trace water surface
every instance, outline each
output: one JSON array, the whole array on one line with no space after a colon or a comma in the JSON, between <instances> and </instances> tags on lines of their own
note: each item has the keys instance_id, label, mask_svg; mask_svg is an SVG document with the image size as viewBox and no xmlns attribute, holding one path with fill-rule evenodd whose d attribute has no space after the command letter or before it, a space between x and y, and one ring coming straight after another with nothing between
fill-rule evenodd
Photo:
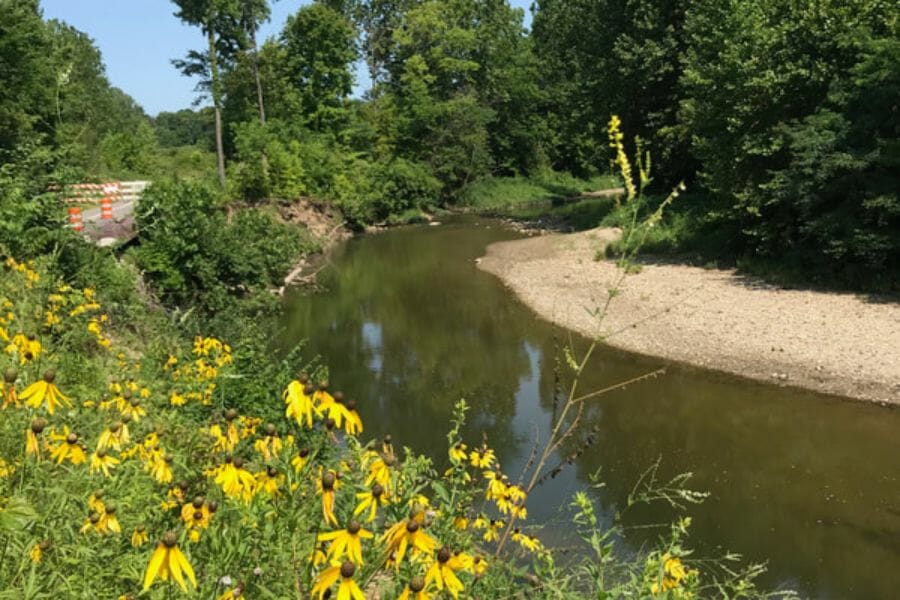
<instances>
[{"instance_id":1,"label":"water surface","mask_svg":"<svg viewBox=\"0 0 900 600\"><path fill-rule=\"evenodd\" d=\"M762 384L608 349L596 353L581 384L585 390L598 389L667 365L667 375L608 394L588 406L579 434L564 450L572 453L592 430L596 439L574 464L529 499L529 522L546 524L542 537L563 545L570 543L569 498L599 470L606 487L593 492L608 519L620 509L641 473L661 458L660 477L692 471L691 487L711 493L705 504L689 508L693 523L690 543L702 557L731 550L755 562L768 561L769 571L761 580L767 587L790 587L815 598L897 598L900 590L900 411ZM438 227L413 226L351 240L330 255L331 266L319 275L326 292L288 298L284 326L286 343L305 338L331 370L334 385L357 399L368 437L392 433L396 442L431 456L443 466L452 404L464 397L472 407L465 437L475 443L484 435L501 456L504 471L516 478L538 439L545 440L552 417L561 346L570 342L580 351L588 343L539 319L494 277L478 270L475 261L489 243L518 237L495 221L467 217L453 219ZM661 507L632 514L627 523L666 523L674 517L671 511ZM663 531L636 530L625 543L635 548Z\"/></svg>"}]
</instances>

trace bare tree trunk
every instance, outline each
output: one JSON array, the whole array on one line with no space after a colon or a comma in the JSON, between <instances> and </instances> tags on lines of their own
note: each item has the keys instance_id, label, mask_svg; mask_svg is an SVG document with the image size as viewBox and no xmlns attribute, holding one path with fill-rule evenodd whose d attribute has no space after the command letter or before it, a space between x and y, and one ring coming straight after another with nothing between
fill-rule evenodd
<instances>
[{"instance_id":1,"label":"bare tree trunk","mask_svg":"<svg viewBox=\"0 0 900 600\"><path fill-rule=\"evenodd\" d=\"M254 73L257 91L260 122L264 127L266 123L266 116L263 95L263 91L259 66L259 53L258 49L255 29L251 27L250 34L250 38L253 54L253 61Z\"/></svg>"},{"instance_id":2,"label":"bare tree trunk","mask_svg":"<svg viewBox=\"0 0 900 600\"><path fill-rule=\"evenodd\" d=\"M214 106L216 147L218 164L218 172L220 183L223 189L225 188L227 183L226 178L222 122L221 105L220 77L217 63L217 59L215 43L215 35L211 27L208 33L210 69L211 79L211 93Z\"/></svg>"}]
</instances>

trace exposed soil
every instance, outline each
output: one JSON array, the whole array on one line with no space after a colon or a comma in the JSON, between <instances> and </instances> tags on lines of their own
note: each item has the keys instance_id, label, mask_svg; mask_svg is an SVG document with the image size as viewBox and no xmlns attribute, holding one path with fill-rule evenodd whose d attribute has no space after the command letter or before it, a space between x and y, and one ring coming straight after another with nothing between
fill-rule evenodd
<instances>
[{"instance_id":1,"label":"exposed soil","mask_svg":"<svg viewBox=\"0 0 900 600\"><path fill-rule=\"evenodd\" d=\"M587 232L548 235L490 245L479 267L500 277L523 301L544 318L591 337L601 334L607 343L623 349L749 377L859 399L900 404L900 298L874 298L855 294L778 288L729 270L712 270L644 259L638 273L628 275L600 325L590 311L606 303L609 285L617 279L618 267L609 260L594 261L596 254L620 233L614 229L595 229Z\"/></svg>"},{"instance_id":2,"label":"exposed soil","mask_svg":"<svg viewBox=\"0 0 900 600\"><path fill-rule=\"evenodd\" d=\"M321 245L323 253L327 251L331 246L352 236L352 232L347 228L343 216L337 208L332 205L309 198L301 198L291 202L282 202L278 208L281 219L307 229L311 235ZM310 265L314 262L311 257L303 257L286 276L282 286L276 291L279 295L283 294L287 286L304 284L314 282L317 270L310 271Z\"/></svg>"}]
</instances>

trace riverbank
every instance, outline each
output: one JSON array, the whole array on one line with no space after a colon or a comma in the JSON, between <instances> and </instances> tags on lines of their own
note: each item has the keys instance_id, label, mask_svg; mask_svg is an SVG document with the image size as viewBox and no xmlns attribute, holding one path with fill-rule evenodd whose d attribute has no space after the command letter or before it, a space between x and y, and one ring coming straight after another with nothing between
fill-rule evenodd
<instances>
[{"instance_id":1,"label":"riverbank","mask_svg":"<svg viewBox=\"0 0 900 600\"><path fill-rule=\"evenodd\" d=\"M541 317L588 336L603 335L608 343L619 348L766 381L864 400L900 404L900 301L852 294L778 288L728 270L712 270L644 259L639 273L627 276L620 295L614 298L600 328L589 311L605 302L608 284L616 277L616 264L607 260L595 261L593 256L618 234L613 229L598 229L572 234L554 234L492 244L478 266L497 276Z\"/></svg>"}]
</instances>

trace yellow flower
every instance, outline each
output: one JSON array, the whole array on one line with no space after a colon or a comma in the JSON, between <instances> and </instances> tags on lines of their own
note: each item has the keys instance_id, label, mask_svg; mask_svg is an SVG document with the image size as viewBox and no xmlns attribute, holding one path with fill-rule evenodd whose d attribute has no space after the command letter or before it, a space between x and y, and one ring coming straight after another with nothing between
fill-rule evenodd
<instances>
[{"instance_id":1,"label":"yellow flower","mask_svg":"<svg viewBox=\"0 0 900 600\"><path fill-rule=\"evenodd\" d=\"M50 543L49 540L45 540L39 543L34 544L29 552L29 556L30 560L34 563L40 563L42 559L45 550L49 547Z\"/></svg>"},{"instance_id":2,"label":"yellow flower","mask_svg":"<svg viewBox=\"0 0 900 600\"><path fill-rule=\"evenodd\" d=\"M127 444L130 440L130 436L127 424L121 421L117 421L107 428L101 435L98 441L97 447L98 451L102 450L106 450L110 448L117 450L121 450L123 445Z\"/></svg>"},{"instance_id":3,"label":"yellow flower","mask_svg":"<svg viewBox=\"0 0 900 600\"><path fill-rule=\"evenodd\" d=\"M240 440L236 430L231 426L227 427L224 434L221 427L218 423L209 427L209 434L215 439L212 449L215 452L232 452Z\"/></svg>"},{"instance_id":4,"label":"yellow flower","mask_svg":"<svg viewBox=\"0 0 900 600\"><path fill-rule=\"evenodd\" d=\"M212 514L202 496L196 496L191 503L183 504L181 512L181 517L187 529L208 529Z\"/></svg>"},{"instance_id":5,"label":"yellow flower","mask_svg":"<svg viewBox=\"0 0 900 600\"><path fill-rule=\"evenodd\" d=\"M151 475L155 479L160 483L167 483L173 480L173 476L169 464L170 460L160 448L145 450L144 467Z\"/></svg>"},{"instance_id":6,"label":"yellow flower","mask_svg":"<svg viewBox=\"0 0 900 600\"><path fill-rule=\"evenodd\" d=\"M495 462L496 458L493 450L483 445L481 448L471 451L469 458L471 466L481 469L489 469Z\"/></svg>"},{"instance_id":7,"label":"yellow flower","mask_svg":"<svg viewBox=\"0 0 900 600\"><path fill-rule=\"evenodd\" d=\"M365 521L370 522L375 520L378 506L387 506L389 502L383 488L380 484L375 483L369 492L356 493L356 497L360 502L353 513L354 517L358 516L367 510L370 511Z\"/></svg>"},{"instance_id":8,"label":"yellow flower","mask_svg":"<svg viewBox=\"0 0 900 600\"><path fill-rule=\"evenodd\" d=\"M291 462L293 466L296 473L300 473L306 465L308 460L309 452L308 448L303 448L299 450L297 455L292 458Z\"/></svg>"},{"instance_id":9,"label":"yellow flower","mask_svg":"<svg viewBox=\"0 0 900 600\"><path fill-rule=\"evenodd\" d=\"M395 465L396 459L392 454L381 455L372 451L367 451L363 456L362 463L368 465L368 474L364 484L370 486L376 482L382 486L388 493L393 488L392 483L391 466Z\"/></svg>"},{"instance_id":10,"label":"yellow flower","mask_svg":"<svg viewBox=\"0 0 900 600\"><path fill-rule=\"evenodd\" d=\"M353 562L347 561L342 564L334 563L329 568L324 570L318 577L311 591L312 596L318 596L319 600L323 599L326 593L340 578L341 582L337 593L336 600L365 600L365 597L359 587L352 578L355 572L356 568Z\"/></svg>"},{"instance_id":11,"label":"yellow flower","mask_svg":"<svg viewBox=\"0 0 900 600\"><path fill-rule=\"evenodd\" d=\"M158 576L162 581L167 581L170 575L176 581L183 591L187 591L185 575L196 589L197 584L194 572L189 562L177 545L177 535L173 532L167 532L156 547L147 566L144 577L143 590L148 590Z\"/></svg>"},{"instance_id":12,"label":"yellow flower","mask_svg":"<svg viewBox=\"0 0 900 600\"><path fill-rule=\"evenodd\" d=\"M8 463L2 458L0 458L0 479L7 478L15 472L15 466Z\"/></svg>"},{"instance_id":13,"label":"yellow flower","mask_svg":"<svg viewBox=\"0 0 900 600\"><path fill-rule=\"evenodd\" d=\"M273 496L279 495L279 487L284 484L285 475L280 475L275 467L270 465L265 470L257 472L255 476L256 483L255 490L267 493Z\"/></svg>"},{"instance_id":14,"label":"yellow flower","mask_svg":"<svg viewBox=\"0 0 900 600\"><path fill-rule=\"evenodd\" d=\"M616 155L614 162L618 167L626 189L627 200L633 200L637 194L635 185L633 180L631 166L623 145L624 135L620 130L621 124L621 120L617 115L613 115L608 124L608 134L610 142L609 146L616 150Z\"/></svg>"},{"instance_id":15,"label":"yellow flower","mask_svg":"<svg viewBox=\"0 0 900 600\"><path fill-rule=\"evenodd\" d=\"M117 508L114 504L108 504L100 515L100 519L96 526L97 530L102 533L109 531L116 533L121 533L121 526L116 516Z\"/></svg>"},{"instance_id":16,"label":"yellow flower","mask_svg":"<svg viewBox=\"0 0 900 600\"><path fill-rule=\"evenodd\" d=\"M483 474L484 478L488 480L488 487L485 494L486 499L490 500L503 497L506 491L507 485L506 481L507 477L498 470L494 471L485 471Z\"/></svg>"},{"instance_id":17,"label":"yellow flower","mask_svg":"<svg viewBox=\"0 0 900 600\"><path fill-rule=\"evenodd\" d=\"M452 447L449 451L449 456L452 462L456 463L465 462L468 456L466 443L459 442Z\"/></svg>"},{"instance_id":18,"label":"yellow flower","mask_svg":"<svg viewBox=\"0 0 900 600\"><path fill-rule=\"evenodd\" d=\"M32 408L37 408L46 401L49 414L54 414L55 408L58 404L63 404L68 407L72 406L70 400L54 385L55 375L55 371L49 370L44 373L42 379L28 386L21 394L19 398Z\"/></svg>"},{"instance_id":19,"label":"yellow flower","mask_svg":"<svg viewBox=\"0 0 900 600\"><path fill-rule=\"evenodd\" d=\"M249 502L255 493L256 489L256 481L253 475L247 470L243 468L244 462L242 458L238 457L233 458L229 457L224 464L219 467L214 480L222 489L225 494L231 497L241 499L245 502Z\"/></svg>"},{"instance_id":20,"label":"yellow flower","mask_svg":"<svg viewBox=\"0 0 900 600\"><path fill-rule=\"evenodd\" d=\"M317 480L317 492L322 495L322 506L323 516L326 522L332 525L337 525L338 522L334 514L335 496L335 491L339 484L335 473L329 470L323 473Z\"/></svg>"},{"instance_id":21,"label":"yellow flower","mask_svg":"<svg viewBox=\"0 0 900 600\"><path fill-rule=\"evenodd\" d=\"M313 405L312 398L307 394L313 390L311 386L306 387L297 380L290 382L283 395L286 406L285 416L295 419L296 423L301 426L305 422L307 427L312 427L313 423Z\"/></svg>"},{"instance_id":22,"label":"yellow flower","mask_svg":"<svg viewBox=\"0 0 900 600\"><path fill-rule=\"evenodd\" d=\"M277 435L277 430L274 424L268 423L265 429L265 435L254 442L254 447L262 456L265 461L270 461L280 453L283 448L283 440Z\"/></svg>"},{"instance_id":23,"label":"yellow flower","mask_svg":"<svg viewBox=\"0 0 900 600\"><path fill-rule=\"evenodd\" d=\"M363 423L356 409L356 401L352 399L346 401L345 406L347 410L344 426L346 433L350 435L357 435L363 431Z\"/></svg>"},{"instance_id":24,"label":"yellow flower","mask_svg":"<svg viewBox=\"0 0 900 600\"><path fill-rule=\"evenodd\" d=\"M143 525L136 527L133 531L130 542L133 547L137 548L143 545L148 539L148 533Z\"/></svg>"},{"instance_id":25,"label":"yellow flower","mask_svg":"<svg viewBox=\"0 0 900 600\"><path fill-rule=\"evenodd\" d=\"M480 556L473 557L471 570L475 575L476 577L480 577L486 572L488 567L488 563L485 559Z\"/></svg>"},{"instance_id":26,"label":"yellow flower","mask_svg":"<svg viewBox=\"0 0 900 600\"><path fill-rule=\"evenodd\" d=\"M243 589L240 584L231 589L227 591L217 598L217 600L238 600L243 598Z\"/></svg>"},{"instance_id":27,"label":"yellow flower","mask_svg":"<svg viewBox=\"0 0 900 600\"><path fill-rule=\"evenodd\" d=\"M83 464L86 460L86 455L79 443L79 438L77 434L69 431L68 425L65 425L63 434L51 434L51 438L61 442L61 443L54 447L51 446L51 459L56 460L57 464L61 464L63 461L68 460L74 465Z\"/></svg>"},{"instance_id":28,"label":"yellow flower","mask_svg":"<svg viewBox=\"0 0 900 600\"><path fill-rule=\"evenodd\" d=\"M98 471L102 472L106 477L110 477L110 469L121 462L117 459L108 455L106 449L99 449L91 455L90 466L90 472L94 473Z\"/></svg>"},{"instance_id":29,"label":"yellow flower","mask_svg":"<svg viewBox=\"0 0 900 600\"><path fill-rule=\"evenodd\" d=\"M171 405L176 406L181 406L185 404L187 400L186 400L185 396L181 395L177 391L173 390L169 400Z\"/></svg>"},{"instance_id":30,"label":"yellow flower","mask_svg":"<svg viewBox=\"0 0 900 600\"><path fill-rule=\"evenodd\" d=\"M504 523L502 520L497 520L491 519L488 527L483 535L483 540L487 542L495 541L499 540L499 532L503 529Z\"/></svg>"},{"instance_id":31,"label":"yellow flower","mask_svg":"<svg viewBox=\"0 0 900 600\"><path fill-rule=\"evenodd\" d=\"M456 575L456 571L466 568L471 565L471 557L463 553L452 554L448 546L443 546L438 553L437 561L433 562L426 574L425 579L426 586L433 581L438 590L446 589L454 598L458 597L459 592L464 590L464 585Z\"/></svg>"},{"instance_id":32,"label":"yellow flower","mask_svg":"<svg viewBox=\"0 0 900 600\"><path fill-rule=\"evenodd\" d=\"M8 367L5 371L3 376L2 389L3 403L1 409L5 409L7 406L12 405L17 409L20 405L16 387L16 382L18 375L15 367Z\"/></svg>"},{"instance_id":33,"label":"yellow flower","mask_svg":"<svg viewBox=\"0 0 900 600\"><path fill-rule=\"evenodd\" d=\"M320 535L318 539L323 542L331 542L327 553L327 557L338 562L345 554L349 560L358 565L363 565L361 546L361 539L370 539L374 537L372 533L362 528L360 524L356 521L350 521L346 529L335 531Z\"/></svg>"},{"instance_id":34,"label":"yellow flower","mask_svg":"<svg viewBox=\"0 0 900 600\"><path fill-rule=\"evenodd\" d=\"M424 531L421 524L424 520L424 513L420 512L413 517L399 522L386 531L381 538L382 543L387 543L387 553L396 552L394 559L397 568L402 561L408 548L412 555L424 554L431 555L437 547L437 541Z\"/></svg>"},{"instance_id":35,"label":"yellow flower","mask_svg":"<svg viewBox=\"0 0 900 600\"><path fill-rule=\"evenodd\" d=\"M536 552L542 550L542 544L536 537L523 534L517 527L514 531L511 537L513 541L517 542L522 548L530 552Z\"/></svg>"},{"instance_id":36,"label":"yellow flower","mask_svg":"<svg viewBox=\"0 0 900 600\"><path fill-rule=\"evenodd\" d=\"M412 578L399 597L398 600L431 600L431 595L427 592L425 580L420 575Z\"/></svg>"},{"instance_id":37,"label":"yellow flower","mask_svg":"<svg viewBox=\"0 0 900 600\"><path fill-rule=\"evenodd\" d=\"M32 336L26 336L20 333L14 336L12 342L6 349L7 354L18 354L20 365L24 365L38 358L42 351L42 346L39 340Z\"/></svg>"}]
</instances>

